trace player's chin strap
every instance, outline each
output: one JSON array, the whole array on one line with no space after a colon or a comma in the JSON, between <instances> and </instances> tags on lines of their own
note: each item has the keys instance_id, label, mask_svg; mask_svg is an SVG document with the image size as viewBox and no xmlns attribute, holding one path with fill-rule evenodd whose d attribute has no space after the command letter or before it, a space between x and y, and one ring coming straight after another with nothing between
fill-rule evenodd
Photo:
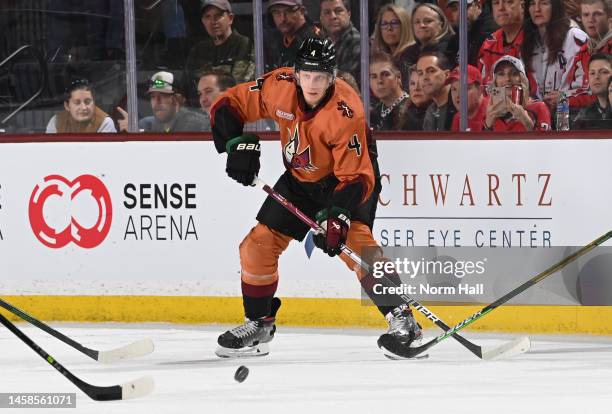
<instances>
[{"instance_id":1,"label":"player's chin strap","mask_svg":"<svg viewBox=\"0 0 612 414\"><path fill-rule=\"evenodd\" d=\"M432 312L415 300L404 294L399 294L402 300L411 305L444 331L445 333L419 348L410 348L407 352L413 357L423 352L430 347L441 341L436 339L443 337L446 338L451 336L464 346L480 359L491 359L514 355L525 352L530 348L530 340L526 337L522 337L492 349L485 350L480 346L473 343L467 339L456 333L457 327L451 328L446 324ZM264 190L268 195L279 203L303 222L316 231L322 231L319 225L259 178L256 176L251 186L258 187ZM357 264L369 273L370 267L362 258L346 245L342 244L340 249ZM389 284L396 285L384 275L382 276Z\"/></svg>"}]
</instances>

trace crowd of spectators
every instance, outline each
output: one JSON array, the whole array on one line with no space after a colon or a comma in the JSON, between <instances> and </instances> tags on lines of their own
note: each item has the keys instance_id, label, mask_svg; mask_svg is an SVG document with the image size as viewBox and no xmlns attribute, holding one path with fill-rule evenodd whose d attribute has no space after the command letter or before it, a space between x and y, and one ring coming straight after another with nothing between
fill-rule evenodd
<instances>
[{"instance_id":1,"label":"crowd of spectators","mask_svg":"<svg viewBox=\"0 0 612 414\"><path fill-rule=\"evenodd\" d=\"M560 103L569 102L571 129L612 129L612 111L610 103L612 71L612 0L467 0L466 18L468 31L467 114L469 131L547 131L556 129L556 112ZM370 29L369 85L361 85L361 35L352 0L317 0L310 2L299 0L270 0L264 3L264 59L266 71L293 64L298 47L307 37L328 37L335 46L339 69L338 78L349 82L359 93L370 93L370 124L374 130L435 131L458 131L460 102L459 43L459 0L376 2ZM256 79L253 33L236 24L235 8L240 1L202 0L199 7L199 23L205 36L192 44L170 69L157 66L141 96L150 103L138 125L142 132L210 131L209 109L216 95L235 84ZM111 132L127 130L127 114L123 107L105 108L114 120L95 104L95 92L88 81L80 79L66 88L64 108L49 121L46 132ZM163 18L168 39L189 32L185 22L188 14L185 3L178 0L166 0L175 6L172 16ZM116 55L118 42L107 34L106 40ZM111 22L117 22L116 11Z\"/></svg>"}]
</instances>

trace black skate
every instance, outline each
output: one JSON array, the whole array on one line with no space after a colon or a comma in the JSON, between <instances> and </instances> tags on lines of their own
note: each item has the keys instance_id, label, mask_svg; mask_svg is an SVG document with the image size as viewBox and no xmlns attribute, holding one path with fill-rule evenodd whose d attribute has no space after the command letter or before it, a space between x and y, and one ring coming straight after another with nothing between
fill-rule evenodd
<instances>
[{"instance_id":1,"label":"black skate","mask_svg":"<svg viewBox=\"0 0 612 414\"><path fill-rule=\"evenodd\" d=\"M219 336L218 341L219 346L214 353L221 358L239 358L265 356L269 354L269 348L268 344L273 338L276 330L275 319L276 312L280 306L280 299L274 298L272 302L272 313L270 316L253 320L245 318L245 323L225 332Z\"/></svg>"},{"instance_id":2,"label":"black skate","mask_svg":"<svg viewBox=\"0 0 612 414\"><path fill-rule=\"evenodd\" d=\"M406 358L401 355L401 350L410 347L416 347L421 345L423 334L420 326L416 321L408 305L403 304L394 309L393 311L388 313L385 317L389 324L389 330L384 334L380 336L377 342L386 357L390 359L420 359L427 358L429 355L420 355L413 358Z\"/></svg>"}]
</instances>

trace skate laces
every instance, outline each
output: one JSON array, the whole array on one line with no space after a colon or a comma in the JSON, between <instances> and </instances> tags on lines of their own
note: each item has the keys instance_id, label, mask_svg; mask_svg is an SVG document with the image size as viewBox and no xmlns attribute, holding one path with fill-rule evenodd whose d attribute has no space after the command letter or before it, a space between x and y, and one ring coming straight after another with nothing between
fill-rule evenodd
<instances>
[{"instance_id":1,"label":"skate laces","mask_svg":"<svg viewBox=\"0 0 612 414\"><path fill-rule=\"evenodd\" d=\"M241 338L245 338L250 336L256 333L260 327L258 321L247 320L244 324L234 328L228 331L236 337Z\"/></svg>"},{"instance_id":2,"label":"skate laces","mask_svg":"<svg viewBox=\"0 0 612 414\"><path fill-rule=\"evenodd\" d=\"M389 324L389 328L388 333L397 333L403 335L408 335L412 332L416 335L418 330L419 330L415 320L410 309L405 305L401 305L385 316Z\"/></svg>"}]
</instances>

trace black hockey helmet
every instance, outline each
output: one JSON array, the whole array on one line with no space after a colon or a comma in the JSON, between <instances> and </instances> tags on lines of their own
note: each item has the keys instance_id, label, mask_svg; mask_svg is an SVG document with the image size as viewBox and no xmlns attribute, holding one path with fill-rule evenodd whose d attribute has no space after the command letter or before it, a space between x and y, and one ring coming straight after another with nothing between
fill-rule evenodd
<instances>
[{"instance_id":1,"label":"black hockey helmet","mask_svg":"<svg viewBox=\"0 0 612 414\"><path fill-rule=\"evenodd\" d=\"M336 52L331 40L327 39L311 38L307 38L302 43L299 49L295 62L295 70L327 72L335 76L336 68Z\"/></svg>"}]
</instances>

